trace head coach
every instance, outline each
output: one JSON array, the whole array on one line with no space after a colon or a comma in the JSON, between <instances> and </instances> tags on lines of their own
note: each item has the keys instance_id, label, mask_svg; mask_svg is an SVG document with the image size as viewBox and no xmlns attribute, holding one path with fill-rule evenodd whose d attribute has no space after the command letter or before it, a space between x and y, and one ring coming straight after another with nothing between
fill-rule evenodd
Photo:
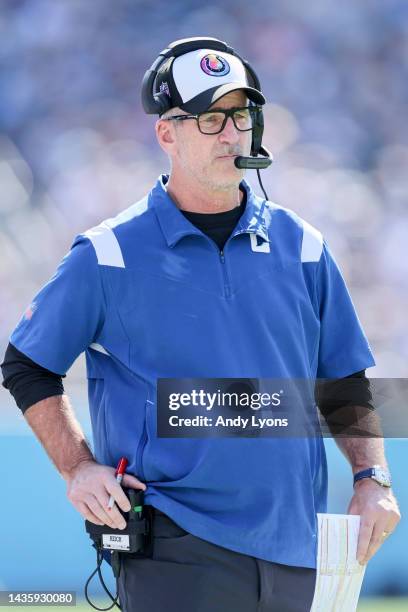
<instances>
[{"instance_id":1,"label":"head coach","mask_svg":"<svg viewBox=\"0 0 408 612\"><path fill-rule=\"evenodd\" d=\"M258 171L272 163L270 154L262 145L264 96L255 70L229 46L215 38L192 38L174 42L164 50L143 77L142 100L145 113L158 115L156 137L171 163L170 175L162 174L148 195L125 211L77 236L51 280L41 289L13 331L2 366L4 383L66 482L69 499L82 516L95 524L125 527L117 506L129 511L129 502L115 479L115 466L122 455L130 460L123 485L145 490L145 502L154 509L154 554L143 559L124 559L119 582L121 608L130 611L259 612L263 611L296 612L310 609L314 591L316 558L316 512L326 512L327 468L322 438L276 440L272 438L167 439L155 435L157 378L229 377L334 379L321 393L319 408L329 416L340 384L353 379L353 394L348 404L369 405L369 386L364 369L376 365L339 268L321 232L291 211L256 195L244 176L247 167ZM359 561L365 564L395 527L400 516L392 490L382 439L340 438L336 441L351 465L355 486L348 512L362 515L358 553ZM94 455L90 450L62 386L62 378L81 352L86 353L90 413L94 440ZM117 504L109 512L107 506L111 494Z\"/></svg>"}]
</instances>

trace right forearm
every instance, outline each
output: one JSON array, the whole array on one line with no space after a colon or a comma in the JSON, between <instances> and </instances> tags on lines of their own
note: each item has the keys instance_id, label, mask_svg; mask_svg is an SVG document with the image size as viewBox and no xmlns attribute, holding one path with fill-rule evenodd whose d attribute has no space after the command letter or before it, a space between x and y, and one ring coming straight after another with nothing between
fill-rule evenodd
<instances>
[{"instance_id":1,"label":"right forearm","mask_svg":"<svg viewBox=\"0 0 408 612\"><path fill-rule=\"evenodd\" d=\"M70 405L69 399L65 394L47 398L32 405L24 412L24 416L59 471L67 483L67 496L69 500L83 518L98 525L106 525L115 529L123 529L126 524L119 508L124 512L130 512L130 503L121 486L116 480L114 467L96 462L88 446L81 428ZM122 486L126 487L146 490L146 485L137 479L134 475L125 473L123 477ZM116 504L108 511L108 505L111 494Z\"/></svg>"},{"instance_id":2,"label":"right forearm","mask_svg":"<svg viewBox=\"0 0 408 612\"><path fill-rule=\"evenodd\" d=\"M25 418L58 470L65 480L70 477L77 466L85 461L95 461L86 441L85 437L72 409L67 395L59 395L44 399L31 406L24 413Z\"/></svg>"}]
</instances>

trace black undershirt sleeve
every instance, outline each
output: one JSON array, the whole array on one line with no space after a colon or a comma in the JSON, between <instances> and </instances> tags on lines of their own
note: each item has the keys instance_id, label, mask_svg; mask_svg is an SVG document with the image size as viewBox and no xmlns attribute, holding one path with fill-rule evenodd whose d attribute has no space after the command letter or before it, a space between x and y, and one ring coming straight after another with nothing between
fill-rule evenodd
<instances>
[{"instance_id":1,"label":"black undershirt sleeve","mask_svg":"<svg viewBox=\"0 0 408 612\"><path fill-rule=\"evenodd\" d=\"M62 395L64 391L62 379L66 375L60 375L49 370L34 362L10 343L9 342L1 368L4 380L2 384L12 395L17 405L23 413L31 406L36 403L51 396Z\"/></svg>"},{"instance_id":2,"label":"black undershirt sleeve","mask_svg":"<svg viewBox=\"0 0 408 612\"><path fill-rule=\"evenodd\" d=\"M335 379L320 379L316 380L315 391L315 400L323 416L327 418L338 409L347 406L363 406L373 410L375 409L371 392L369 379L365 376L365 370L362 370L346 377Z\"/></svg>"}]
</instances>

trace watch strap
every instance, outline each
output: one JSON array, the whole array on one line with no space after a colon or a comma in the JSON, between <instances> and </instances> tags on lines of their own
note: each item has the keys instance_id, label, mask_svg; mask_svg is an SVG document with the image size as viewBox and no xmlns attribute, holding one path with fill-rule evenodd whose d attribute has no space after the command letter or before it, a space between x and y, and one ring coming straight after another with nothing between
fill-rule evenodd
<instances>
[{"instance_id":1,"label":"watch strap","mask_svg":"<svg viewBox=\"0 0 408 612\"><path fill-rule=\"evenodd\" d=\"M374 466L358 472L354 476L354 481L353 486L360 480L364 478L370 478L382 486L387 487L391 487L391 477L387 470L384 469L380 466Z\"/></svg>"},{"instance_id":2,"label":"watch strap","mask_svg":"<svg viewBox=\"0 0 408 612\"><path fill-rule=\"evenodd\" d=\"M358 481L364 478L371 478L375 473L375 469L373 468L368 468L359 472L354 475L354 484Z\"/></svg>"}]
</instances>

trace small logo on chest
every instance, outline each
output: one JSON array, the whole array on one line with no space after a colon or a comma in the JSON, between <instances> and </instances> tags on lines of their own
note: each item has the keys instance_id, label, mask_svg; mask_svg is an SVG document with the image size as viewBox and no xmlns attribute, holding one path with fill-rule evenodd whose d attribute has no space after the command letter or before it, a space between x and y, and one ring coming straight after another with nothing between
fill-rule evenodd
<instances>
[{"instance_id":1,"label":"small logo on chest","mask_svg":"<svg viewBox=\"0 0 408 612\"><path fill-rule=\"evenodd\" d=\"M256 234L251 233L250 236L251 243L251 247L254 252L269 253L270 253L270 244L268 241L264 241L262 237L261 237Z\"/></svg>"}]
</instances>

